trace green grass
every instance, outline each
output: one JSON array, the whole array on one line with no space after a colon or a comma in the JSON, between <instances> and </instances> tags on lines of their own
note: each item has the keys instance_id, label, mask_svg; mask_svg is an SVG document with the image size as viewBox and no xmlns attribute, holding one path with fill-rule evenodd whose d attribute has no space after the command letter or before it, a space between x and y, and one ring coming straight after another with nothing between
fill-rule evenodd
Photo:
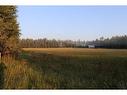
<instances>
[{"instance_id":1,"label":"green grass","mask_svg":"<svg viewBox=\"0 0 127 95\"><path fill-rule=\"evenodd\" d=\"M18 60L9 59L7 62L7 59L6 59L4 73L1 73L0 75L4 74L4 78L3 76L4 81L2 87L8 89L110 89L112 88L117 89L115 88L123 89L127 88L127 50L119 49L83 49L61 48L57 49L57 48L52 49L48 48L49 49L24 49L23 53L19 56L22 57ZM0 82L1 85L3 83L1 82Z\"/></svg>"}]
</instances>

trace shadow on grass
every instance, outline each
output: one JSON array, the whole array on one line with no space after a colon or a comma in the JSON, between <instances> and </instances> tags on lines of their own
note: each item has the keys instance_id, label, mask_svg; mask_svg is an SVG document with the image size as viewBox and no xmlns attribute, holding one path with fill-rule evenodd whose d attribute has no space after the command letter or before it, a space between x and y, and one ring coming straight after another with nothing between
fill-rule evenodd
<instances>
[{"instance_id":1,"label":"shadow on grass","mask_svg":"<svg viewBox=\"0 0 127 95\"><path fill-rule=\"evenodd\" d=\"M81 57L63 56L59 56L50 54L38 53L33 53L31 52L24 56L29 62L30 67L32 67L34 71L41 72L45 85L42 87L47 89L51 88L56 89L126 89L127 87L127 73L126 75L127 69L127 58L125 57L116 57L115 55L111 57L112 56L103 56L85 57ZM35 85L37 81L34 81ZM31 82L29 82L33 84L30 85L33 85L34 84Z\"/></svg>"},{"instance_id":2,"label":"shadow on grass","mask_svg":"<svg viewBox=\"0 0 127 95\"><path fill-rule=\"evenodd\" d=\"M0 89L3 89L4 87L4 72L6 67L4 63L0 63Z\"/></svg>"}]
</instances>

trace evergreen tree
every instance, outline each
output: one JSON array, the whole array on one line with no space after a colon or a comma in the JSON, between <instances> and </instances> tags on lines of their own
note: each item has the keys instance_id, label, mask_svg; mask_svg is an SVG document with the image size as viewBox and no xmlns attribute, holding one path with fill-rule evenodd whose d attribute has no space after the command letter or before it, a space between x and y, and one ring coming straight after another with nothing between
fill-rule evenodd
<instances>
[{"instance_id":1,"label":"evergreen tree","mask_svg":"<svg viewBox=\"0 0 127 95\"><path fill-rule=\"evenodd\" d=\"M18 49L19 34L20 36L19 29L19 24L17 22L17 16L16 14L17 10L16 6L0 6L0 50L1 56L5 55L7 53L5 52L10 52L12 53L17 51Z\"/></svg>"}]
</instances>

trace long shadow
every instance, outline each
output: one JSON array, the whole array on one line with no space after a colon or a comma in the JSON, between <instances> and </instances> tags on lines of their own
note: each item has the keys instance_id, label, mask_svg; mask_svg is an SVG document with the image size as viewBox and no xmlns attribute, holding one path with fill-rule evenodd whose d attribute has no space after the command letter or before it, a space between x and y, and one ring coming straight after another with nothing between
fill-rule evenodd
<instances>
[{"instance_id":1,"label":"long shadow","mask_svg":"<svg viewBox=\"0 0 127 95\"><path fill-rule=\"evenodd\" d=\"M52 71L54 69L58 69L56 68L60 66L61 69L61 65L68 65L66 64L70 62L70 57L68 56L62 56L50 54L42 53L31 53L33 52L29 53L30 54L26 56L23 58L27 59L27 60L30 64L29 63L30 67L31 67L35 70L40 71L38 70L42 70L44 73L46 71L47 73L50 69ZM74 60L76 58L71 57L71 60Z\"/></svg>"},{"instance_id":2,"label":"long shadow","mask_svg":"<svg viewBox=\"0 0 127 95\"><path fill-rule=\"evenodd\" d=\"M0 63L0 89L4 89L4 75L5 67L6 67L4 63Z\"/></svg>"},{"instance_id":3,"label":"long shadow","mask_svg":"<svg viewBox=\"0 0 127 95\"><path fill-rule=\"evenodd\" d=\"M29 64L26 64L35 71L40 72L43 74L44 78L43 80L44 80L46 85L50 86L52 87L50 88L57 87L54 85L58 85L62 83L59 83L60 79L61 78L59 77L63 75L61 73L65 71L62 69L61 69L64 63L65 64L66 64L69 58L67 57L59 56L51 54L41 53L30 52L28 53L27 53L21 56L25 59L27 59L27 60ZM37 82L36 80L32 79L30 79L29 83L29 87L30 89L32 85L33 86L35 82ZM47 89L47 88L49 89L50 87L46 87L42 89ZM58 81L53 81L56 79ZM58 74L59 76L57 76ZM41 81L40 79L39 81Z\"/></svg>"},{"instance_id":4,"label":"long shadow","mask_svg":"<svg viewBox=\"0 0 127 95\"><path fill-rule=\"evenodd\" d=\"M59 56L51 54L38 53L32 52L30 52L23 55L23 58L27 59L31 68L39 72L43 72L43 76L45 77L46 84L48 84L52 86L52 87L56 87L58 89L127 89L127 73L126 75L127 69L127 59L126 57L122 57L112 56L114 57L106 56L98 57L80 58L76 58L65 56ZM30 86L34 84L31 81L30 80Z\"/></svg>"}]
</instances>

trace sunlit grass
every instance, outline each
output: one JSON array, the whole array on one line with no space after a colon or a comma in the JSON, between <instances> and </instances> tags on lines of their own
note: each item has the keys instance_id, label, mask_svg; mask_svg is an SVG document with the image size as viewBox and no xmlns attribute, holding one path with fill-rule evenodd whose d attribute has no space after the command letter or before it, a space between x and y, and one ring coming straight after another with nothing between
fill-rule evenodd
<instances>
[{"instance_id":1,"label":"sunlit grass","mask_svg":"<svg viewBox=\"0 0 127 95\"><path fill-rule=\"evenodd\" d=\"M61 48L35 49L31 48L33 49L28 48L30 49L23 49L22 53L18 59L14 59L9 57L8 58L6 57L3 59L4 65L0 65L4 71L0 73L0 76L3 76L1 80L0 84L2 84L1 88L8 89L86 89L90 88L94 89L101 88L127 88L127 50L113 49L85 49Z\"/></svg>"},{"instance_id":2,"label":"sunlit grass","mask_svg":"<svg viewBox=\"0 0 127 95\"><path fill-rule=\"evenodd\" d=\"M101 56L105 55L103 56L107 55L111 56L109 55L115 56L113 55L118 56L127 56L127 49L95 49L81 48L23 48L24 51L32 52L43 53L51 54L63 56L81 56L79 57L84 56L91 56L96 55L94 56L103 55Z\"/></svg>"},{"instance_id":3,"label":"sunlit grass","mask_svg":"<svg viewBox=\"0 0 127 95\"><path fill-rule=\"evenodd\" d=\"M127 75L126 76L127 68L127 50L115 49L85 49L61 48L50 48L46 49L42 48L44 49L24 49L29 55L28 54L27 58L31 64L32 68L37 71L42 72L43 72L46 79L46 84L47 82L50 86L51 84L51 88L126 88L127 86L127 79L126 81Z\"/></svg>"}]
</instances>

